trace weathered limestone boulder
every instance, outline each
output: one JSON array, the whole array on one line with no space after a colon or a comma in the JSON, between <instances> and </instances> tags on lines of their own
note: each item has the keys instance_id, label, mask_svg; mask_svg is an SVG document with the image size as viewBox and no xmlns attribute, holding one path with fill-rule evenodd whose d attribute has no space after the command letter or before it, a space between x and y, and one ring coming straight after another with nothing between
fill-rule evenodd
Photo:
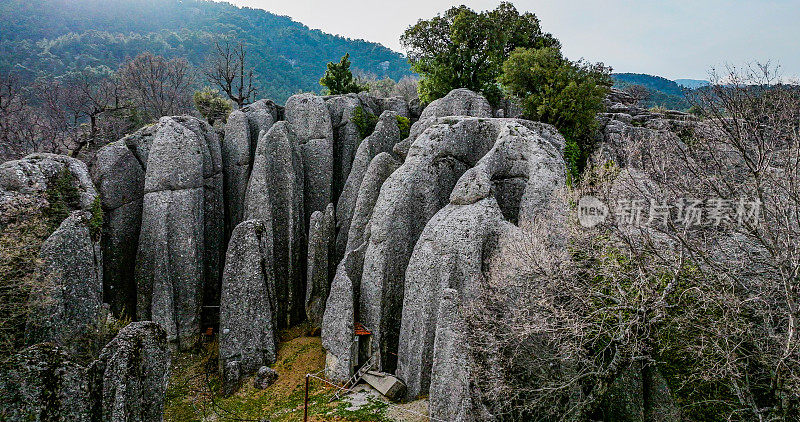
<instances>
[{"instance_id":1,"label":"weathered limestone boulder","mask_svg":"<svg viewBox=\"0 0 800 422\"><path fill-rule=\"evenodd\" d=\"M113 312L118 315L125 314L132 318L136 317L136 288L134 272L141 220L145 170L143 165L128 147L123 139L109 144L98 151L91 167L92 178L100 195L102 208L104 212L103 231L101 242L104 260L103 285L104 302L109 304Z\"/></svg>"},{"instance_id":2,"label":"weathered limestone boulder","mask_svg":"<svg viewBox=\"0 0 800 422\"><path fill-rule=\"evenodd\" d=\"M303 319L305 289L303 269L305 253L305 225L303 207L304 195L303 191L304 183L302 159L296 137L289 123L281 121L275 124L259 139L245 201L245 220L258 219L265 221L271 228L273 236L273 254L278 306L276 317L279 329L298 323Z\"/></svg>"},{"instance_id":3,"label":"weathered limestone boulder","mask_svg":"<svg viewBox=\"0 0 800 422\"><path fill-rule=\"evenodd\" d=\"M332 282L323 318L322 331L323 345L327 351L326 364L326 377L342 382L346 381L352 374L353 369L357 364L357 350L352 350L352 338L354 334L354 320L358 306L365 245L369 237L368 224L382 184L401 165L387 153L380 153L371 162L365 173L358 195L350 228L345 255L339 264Z\"/></svg>"},{"instance_id":4,"label":"weathered limestone boulder","mask_svg":"<svg viewBox=\"0 0 800 422\"><path fill-rule=\"evenodd\" d=\"M43 421L68 422L88 422L92 420L86 369L70 360L67 354L53 344L45 343L32 346L21 351L4 362L0 366L0 419L12 422Z\"/></svg>"},{"instance_id":5,"label":"weathered limestone boulder","mask_svg":"<svg viewBox=\"0 0 800 422\"><path fill-rule=\"evenodd\" d=\"M225 202L227 207L228 231L232 230L243 220L245 198L252 165L260 133L268 131L278 118L278 108L271 100L261 100L233 112L229 115L225 129L225 134L221 149L223 165L225 170Z\"/></svg>"},{"instance_id":6,"label":"weathered limestone boulder","mask_svg":"<svg viewBox=\"0 0 800 422\"><path fill-rule=\"evenodd\" d=\"M170 354L165 330L153 321L132 322L123 328L115 338L105 346L99 357L89 368L94 414L97 420L117 422L157 422L163 420L164 400L170 372Z\"/></svg>"},{"instance_id":7,"label":"weathered limestone boulder","mask_svg":"<svg viewBox=\"0 0 800 422\"><path fill-rule=\"evenodd\" d=\"M85 337L89 335L100 318L102 306L102 256L98 240L94 238L89 223L92 214L82 211L74 211L42 245L39 256L42 263L37 285L32 290L28 305L29 310L25 334L26 343L30 345L43 342L50 342L60 345L70 352L77 352L84 349Z\"/></svg>"},{"instance_id":8,"label":"weathered limestone boulder","mask_svg":"<svg viewBox=\"0 0 800 422\"><path fill-rule=\"evenodd\" d=\"M536 215L565 219L564 207L554 194L565 187L565 166L561 153L565 141L551 127L544 125L530 125L521 121L502 119L503 125L492 147L473 168L465 172L451 192L449 203L429 221L417 242L405 273L405 283L402 326L400 331L398 375L406 381L409 397L416 397L430 392L432 402L441 390L432 388L437 358L446 358L447 354L434 354L439 327L437 311L441 305L441 293L447 289L455 289L463 300L474 297L474 289L484 281L484 257L489 256L505 229L513 224L531 223ZM462 366L460 362L438 362L445 367ZM453 386L447 394L452 393L459 386ZM436 382L454 382L447 378Z\"/></svg>"},{"instance_id":9,"label":"weathered limestone boulder","mask_svg":"<svg viewBox=\"0 0 800 422\"><path fill-rule=\"evenodd\" d=\"M321 333L322 343L327 352L325 369L326 377L337 382L346 382L352 375L357 362L357 355L358 351L354 349L353 339L355 335L354 330L355 317L358 304L358 294L363 263L363 249L348 252L339 264L334 278L332 282L323 317Z\"/></svg>"},{"instance_id":10,"label":"weathered limestone boulder","mask_svg":"<svg viewBox=\"0 0 800 422\"><path fill-rule=\"evenodd\" d=\"M424 110L420 116L419 120L414 123L410 130L410 136L404 141L397 144L394 149L395 153L401 157L405 157L412 143L429 127L437 123L438 119L450 116L469 116L485 118L492 118L493 114L491 106L486 99L479 94L464 88L460 88L452 91L445 96L430 103Z\"/></svg>"},{"instance_id":11,"label":"weathered limestone boulder","mask_svg":"<svg viewBox=\"0 0 800 422\"><path fill-rule=\"evenodd\" d=\"M142 320L152 320L164 326L169 342L177 342L181 348L188 348L194 345L200 334L200 311L205 273L205 204L204 155L208 154L207 143L192 131L170 118L161 118L159 128L150 148L145 179L142 219L136 269L137 291L137 317Z\"/></svg>"},{"instance_id":12,"label":"weathered limestone boulder","mask_svg":"<svg viewBox=\"0 0 800 422\"><path fill-rule=\"evenodd\" d=\"M259 389L264 389L270 386L276 381L278 377L278 373L273 369L266 366L262 366L257 372L254 378L254 388Z\"/></svg>"},{"instance_id":13,"label":"weathered limestone boulder","mask_svg":"<svg viewBox=\"0 0 800 422\"><path fill-rule=\"evenodd\" d=\"M353 251L367 242L368 236L369 223L382 186L392 173L402 164L387 153L378 153L371 161L365 172L359 187L356 201L354 206L349 229L347 233L347 239L345 251Z\"/></svg>"},{"instance_id":14,"label":"weathered limestone boulder","mask_svg":"<svg viewBox=\"0 0 800 422\"><path fill-rule=\"evenodd\" d=\"M401 141L401 134L397 122L398 113L391 111L385 111L381 115L373 133L362 141L357 150L350 171L338 200L336 210L337 231L336 250L336 257L342 257L347 243L349 229L359 190L370 163L375 156L381 153L389 153L397 142Z\"/></svg>"},{"instance_id":15,"label":"weathered limestone boulder","mask_svg":"<svg viewBox=\"0 0 800 422\"><path fill-rule=\"evenodd\" d=\"M90 210L97 196L97 192L90 178L86 165L77 159L61 155L42 153L35 153L18 160L8 161L0 164L0 230L11 222L26 218L32 214L36 214L49 205L47 198L48 189L58 189L59 179L66 173L70 179L68 183L77 193L74 203L69 204L70 211L79 209Z\"/></svg>"},{"instance_id":16,"label":"weathered limestone boulder","mask_svg":"<svg viewBox=\"0 0 800 422\"><path fill-rule=\"evenodd\" d=\"M470 389L469 354L466 335L467 329L459 310L461 296L457 290L450 288L446 288L442 292L437 314L438 325L436 329L435 345L432 351L434 358L430 376L432 380L430 387L432 393L429 400L430 417L438 419L461 422L480 420L474 408L472 393Z\"/></svg>"},{"instance_id":17,"label":"weathered limestone boulder","mask_svg":"<svg viewBox=\"0 0 800 422\"><path fill-rule=\"evenodd\" d=\"M366 247L364 268L360 292L360 317L363 323L372 329L381 363L380 371L393 372L397 363L393 354L397 349L406 269L415 244L426 223L447 203L457 180L491 150L499 139L511 137L561 139L553 127L533 122L514 119L487 119L463 117L449 117L440 119L418 137L410 149L404 163L383 184L370 221L371 236ZM553 154L561 158L557 150Z\"/></svg>"},{"instance_id":18,"label":"weathered limestone boulder","mask_svg":"<svg viewBox=\"0 0 800 422\"><path fill-rule=\"evenodd\" d=\"M321 326L326 300L328 296L331 277L331 265L335 231L335 221L333 204L329 204L324 213L317 211L312 214L309 226L309 231L307 277L307 289L305 299L306 314L309 322L316 327Z\"/></svg>"},{"instance_id":19,"label":"weathered limestone boulder","mask_svg":"<svg viewBox=\"0 0 800 422\"><path fill-rule=\"evenodd\" d=\"M272 235L268 223L262 220L249 220L239 224L233 231L227 254L222 286L222 298L220 308L220 329L219 344L220 366L226 385L226 391L232 391L243 376L254 373L262 366L274 363L277 357L275 276L273 272L272 243Z\"/></svg>"},{"instance_id":20,"label":"weathered limestone boulder","mask_svg":"<svg viewBox=\"0 0 800 422\"><path fill-rule=\"evenodd\" d=\"M285 118L292 126L299 142L304 164L305 221L309 221L311 214L315 211L323 211L332 200L332 189L334 166L334 138L332 122L330 113L323 98L312 94L300 94L290 97L287 101L285 107Z\"/></svg>"}]
</instances>

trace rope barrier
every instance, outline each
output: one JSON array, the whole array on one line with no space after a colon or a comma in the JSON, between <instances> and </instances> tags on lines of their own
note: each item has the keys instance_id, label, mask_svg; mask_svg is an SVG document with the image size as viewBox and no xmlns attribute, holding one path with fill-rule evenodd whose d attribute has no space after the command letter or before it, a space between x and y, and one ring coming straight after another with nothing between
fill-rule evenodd
<instances>
[{"instance_id":1,"label":"rope barrier","mask_svg":"<svg viewBox=\"0 0 800 422\"><path fill-rule=\"evenodd\" d=\"M391 403L386 403L387 406L397 409L403 412L409 413L421 417L426 418L431 421L440 422L449 422L441 419L434 418L430 416L395 405ZM319 377L313 374L307 374L308 377L316 379L322 382L340 390L352 393L358 393L358 391L342 387L338 385L334 384L327 380Z\"/></svg>"}]
</instances>

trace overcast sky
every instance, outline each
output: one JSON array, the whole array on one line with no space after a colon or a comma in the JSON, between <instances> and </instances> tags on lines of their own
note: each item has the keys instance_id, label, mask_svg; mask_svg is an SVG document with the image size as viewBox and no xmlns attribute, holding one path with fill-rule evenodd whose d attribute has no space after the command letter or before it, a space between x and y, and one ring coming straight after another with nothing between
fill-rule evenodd
<instances>
[{"instance_id":1,"label":"overcast sky","mask_svg":"<svg viewBox=\"0 0 800 422\"><path fill-rule=\"evenodd\" d=\"M706 79L710 67L766 60L780 63L785 76L796 77L800 72L800 0L520 0L512 2L522 11L532 11L540 18L544 30L552 33L562 41L565 56L574 59L583 58L612 66L615 72L630 72L656 74L672 79L681 78ZM454 5L465 4L476 10L493 9L500 1L392 0L388 1L330 0L227 0L237 5L264 9L277 14L286 15L312 28L339 35L379 42L397 51L403 51L398 40L404 30L421 18L429 18Z\"/></svg>"}]
</instances>

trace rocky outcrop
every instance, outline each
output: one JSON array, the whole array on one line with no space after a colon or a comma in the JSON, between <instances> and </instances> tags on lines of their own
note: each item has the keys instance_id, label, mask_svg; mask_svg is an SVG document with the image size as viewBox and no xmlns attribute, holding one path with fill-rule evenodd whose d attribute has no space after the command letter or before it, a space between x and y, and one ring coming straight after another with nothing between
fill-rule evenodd
<instances>
[{"instance_id":1,"label":"rocky outcrop","mask_svg":"<svg viewBox=\"0 0 800 422\"><path fill-rule=\"evenodd\" d=\"M561 138L551 126L515 119L486 119L462 117L446 117L439 120L419 136L409 150L406 160L384 183L374 209L370 225L371 236L366 246L364 268L361 285L360 314L363 323L372 328L381 362L381 370L390 372L394 370L396 361L392 356L397 347L403 299L405 273L414 245L427 222L447 203L457 180L491 150L500 139L517 137L548 140ZM545 141L543 145L556 145L559 141Z\"/></svg>"},{"instance_id":2,"label":"rocky outcrop","mask_svg":"<svg viewBox=\"0 0 800 422\"><path fill-rule=\"evenodd\" d=\"M442 98L433 101L423 110L418 121L413 124L410 130L410 136L404 141L397 144L394 149L395 153L401 157L405 157L412 143L429 127L437 123L438 118L453 116L470 116L484 118L492 118L493 114L491 106L485 98L478 94L470 90L461 88L452 91Z\"/></svg>"},{"instance_id":3,"label":"rocky outcrop","mask_svg":"<svg viewBox=\"0 0 800 422\"><path fill-rule=\"evenodd\" d=\"M355 367L358 363L358 356L353 344L355 318L358 305L358 293L363 265L363 250L357 250L346 253L344 259L339 263L326 303L325 311L323 316L321 334L323 346L327 352L326 357L325 374L328 379L338 382L346 382L352 375Z\"/></svg>"},{"instance_id":4,"label":"rocky outcrop","mask_svg":"<svg viewBox=\"0 0 800 422\"><path fill-rule=\"evenodd\" d=\"M373 133L362 141L357 150L336 207L337 234L336 245L336 257L344 256L350 226L360 187L372 159L378 154L391 152L395 144L401 140L401 133L397 123L398 113L391 111L386 111L381 115Z\"/></svg>"},{"instance_id":5,"label":"rocky outcrop","mask_svg":"<svg viewBox=\"0 0 800 422\"><path fill-rule=\"evenodd\" d=\"M368 166L360 185L355 203L347 236L345 251L353 251L365 244L368 239L369 223L382 186L392 173L402 164L387 153L380 153L373 158Z\"/></svg>"},{"instance_id":6,"label":"rocky outcrop","mask_svg":"<svg viewBox=\"0 0 800 422\"><path fill-rule=\"evenodd\" d=\"M259 139L245 201L245 220L259 219L266 222L273 235L273 258L278 306L276 319L279 327L283 328L301 322L304 316L303 299L305 295L304 260L306 255L304 209L304 190L303 165L299 147L293 130L288 122L279 122L274 125Z\"/></svg>"},{"instance_id":7,"label":"rocky outcrop","mask_svg":"<svg viewBox=\"0 0 800 422\"><path fill-rule=\"evenodd\" d=\"M462 301L473 299L479 286L484 285L485 257L491 255L500 238L508 230L516 230L516 223L524 226L532 222L535 216L565 219L565 209L554 194L565 187L565 166L561 153L564 141L551 127L515 120L499 120L502 124L493 146L472 168L465 172L451 192L448 205L430 219L416 244L405 273L404 301L402 306L403 318L400 332L397 374L406 381L409 398L430 393L432 413L439 399L446 401L436 416L449 420L461 420L456 415L472 413L459 404L461 400L468 400L472 393L453 395L462 388L457 378L447 372L463 366L464 353L438 353L439 336L441 329L449 337L462 336L455 344L466 342L463 324L448 318L441 322L442 292L453 288ZM462 326L460 334L451 332L456 325ZM445 339L445 344L452 346L452 340ZM446 368L441 374L437 367Z\"/></svg>"},{"instance_id":8,"label":"rocky outcrop","mask_svg":"<svg viewBox=\"0 0 800 422\"><path fill-rule=\"evenodd\" d=\"M223 278L220 312L220 332L219 341L220 367L228 392L233 391L243 376L253 373L262 366L274 363L277 357L275 276L273 272L272 243L272 235L269 224L261 220L249 220L242 223L234 229L228 250Z\"/></svg>"},{"instance_id":9,"label":"rocky outcrop","mask_svg":"<svg viewBox=\"0 0 800 422\"><path fill-rule=\"evenodd\" d=\"M262 366L257 372L253 382L254 388L259 389L264 389L270 386L276 381L278 377L278 373L273 369L266 366Z\"/></svg>"},{"instance_id":10,"label":"rocky outcrop","mask_svg":"<svg viewBox=\"0 0 800 422\"><path fill-rule=\"evenodd\" d=\"M107 344L89 370L92 391L91 396L95 420L119 422L157 422L163 420L164 399L170 372L170 354L165 330L154 322L147 321L132 323L123 328L115 338Z\"/></svg>"},{"instance_id":11,"label":"rocky outcrop","mask_svg":"<svg viewBox=\"0 0 800 422\"><path fill-rule=\"evenodd\" d=\"M304 164L305 221L309 221L311 214L315 211L324 211L325 207L332 201L332 189L334 166L334 138L331 117L325 102L323 98L312 94L299 94L288 98L285 107L285 118L292 126L299 142Z\"/></svg>"},{"instance_id":12,"label":"rocky outcrop","mask_svg":"<svg viewBox=\"0 0 800 422\"><path fill-rule=\"evenodd\" d=\"M229 116L225 128L225 135L222 144L222 160L225 171L225 202L227 210L228 230L229 232L239 224L244 219L244 204L251 170L258 140L263 132L267 132L278 119L278 107L270 100L261 100L233 112Z\"/></svg>"},{"instance_id":13,"label":"rocky outcrop","mask_svg":"<svg viewBox=\"0 0 800 422\"><path fill-rule=\"evenodd\" d=\"M0 419L13 422L33 421L80 422L88 422L92 420L86 369L70 360L67 354L54 345L45 343L32 346L11 357L0 366Z\"/></svg>"},{"instance_id":14,"label":"rocky outcrop","mask_svg":"<svg viewBox=\"0 0 800 422\"><path fill-rule=\"evenodd\" d=\"M28 305L29 312L26 326L25 339L27 344L50 342L60 345L70 352L76 353L84 348L86 339L100 319L102 304L102 256L97 239L93 239L92 231L89 225L91 214L83 211L74 211L42 245L39 256L42 263L38 281L31 293Z\"/></svg>"},{"instance_id":15,"label":"rocky outcrop","mask_svg":"<svg viewBox=\"0 0 800 422\"><path fill-rule=\"evenodd\" d=\"M141 220L145 170L142 164L128 147L123 139L109 144L98 151L92 164L91 170L92 178L100 195L102 208L104 212L103 231L101 242L104 259L103 286L105 304L109 303L113 312L117 315L136 316L136 287L134 272Z\"/></svg>"},{"instance_id":16,"label":"rocky outcrop","mask_svg":"<svg viewBox=\"0 0 800 422\"><path fill-rule=\"evenodd\" d=\"M198 339L200 328L200 309L205 284L218 284L219 269L207 264L208 258L221 252L217 249L222 243L219 222L222 190L218 183L218 146L214 142L215 137L199 136L185 120L176 118L162 118L149 149L145 179L142 216L136 267L137 296L137 318L151 319L166 328L168 340L178 342L181 348L191 347Z\"/></svg>"},{"instance_id":17,"label":"rocky outcrop","mask_svg":"<svg viewBox=\"0 0 800 422\"><path fill-rule=\"evenodd\" d=\"M305 303L306 315L312 326L319 327L321 324L329 291L332 269L331 262L333 258L332 253L334 244L335 226L334 208L333 204L329 204L324 213L317 211L312 214L309 226L307 292L306 290Z\"/></svg>"}]
</instances>

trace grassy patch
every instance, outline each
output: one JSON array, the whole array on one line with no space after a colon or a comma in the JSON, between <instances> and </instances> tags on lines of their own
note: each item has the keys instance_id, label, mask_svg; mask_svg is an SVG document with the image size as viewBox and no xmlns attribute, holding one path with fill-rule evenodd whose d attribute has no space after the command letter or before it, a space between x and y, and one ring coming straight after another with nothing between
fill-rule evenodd
<instances>
[{"instance_id":1,"label":"grassy patch","mask_svg":"<svg viewBox=\"0 0 800 422\"><path fill-rule=\"evenodd\" d=\"M319 337L294 337L307 331L301 327L288 330L281 336L284 340L279 347L277 362L271 367L279 373L277 381L267 389L259 390L253 387L252 378L247 378L238 392L230 397L222 397L219 378L216 372L215 344L209 344L199 352L178 354L173 360L172 373L165 408L165 421L242 420L285 422L302 420L304 411L305 375L318 373L324 368L325 354ZM350 404L340 401L329 402L335 392L334 388L320 381L311 379L309 391L309 421L388 421L383 415L386 403L372 402L357 410L347 410Z\"/></svg>"}]
</instances>

